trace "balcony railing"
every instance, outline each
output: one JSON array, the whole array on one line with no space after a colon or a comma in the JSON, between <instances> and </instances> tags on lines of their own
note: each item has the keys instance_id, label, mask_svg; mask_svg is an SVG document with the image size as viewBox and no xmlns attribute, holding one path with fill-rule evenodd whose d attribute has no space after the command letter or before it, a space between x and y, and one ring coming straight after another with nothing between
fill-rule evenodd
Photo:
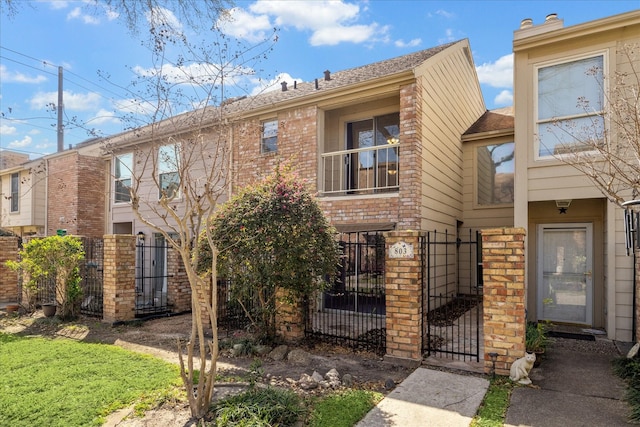
<instances>
[{"instance_id":1,"label":"balcony railing","mask_svg":"<svg viewBox=\"0 0 640 427\"><path fill-rule=\"evenodd\" d=\"M399 187L399 144L389 145L363 148L326 153L321 155L321 194L328 196L333 196L357 194L368 194L398 191Z\"/></svg>"}]
</instances>

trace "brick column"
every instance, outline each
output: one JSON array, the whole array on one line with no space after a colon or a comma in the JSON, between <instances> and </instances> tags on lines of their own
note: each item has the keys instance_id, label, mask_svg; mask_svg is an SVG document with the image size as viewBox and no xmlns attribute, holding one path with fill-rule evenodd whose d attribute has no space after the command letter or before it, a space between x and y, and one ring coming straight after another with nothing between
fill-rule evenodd
<instances>
[{"instance_id":1,"label":"brick column","mask_svg":"<svg viewBox=\"0 0 640 427\"><path fill-rule=\"evenodd\" d=\"M301 302L291 301L286 290L280 288L276 290L276 333L287 342L296 342L304 338L304 326L303 306Z\"/></svg>"},{"instance_id":2,"label":"brick column","mask_svg":"<svg viewBox=\"0 0 640 427\"><path fill-rule=\"evenodd\" d=\"M491 373L492 363L489 353L497 353L496 369L495 373L499 375L508 375L510 367L513 361L523 356L525 352L525 332L526 328L525 307L525 260L524 247L525 231L521 228L508 228L504 229L490 229L482 230L482 253L484 288L483 295L484 331L484 369L486 373Z\"/></svg>"},{"instance_id":3,"label":"brick column","mask_svg":"<svg viewBox=\"0 0 640 427\"><path fill-rule=\"evenodd\" d=\"M191 311L191 289L188 277L186 272L185 267L179 252L169 245L167 252L167 274L168 272L167 295L168 303L171 308L172 312L177 313Z\"/></svg>"},{"instance_id":4,"label":"brick column","mask_svg":"<svg viewBox=\"0 0 640 427\"><path fill-rule=\"evenodd\" d=\"M135 236L129 235L104 235L104 242L103 300L103 321L108 322L126 321L135 319Z\"/></svg>"},{"instance_id":5,"label":"brick column","mask_svg":"<svg viewBox=\"0 0 640 427\"><path fill-rule=\"evenodd\" d=\"M421 239L426 233L414 231L393 231L384 233L386 241L385 271L386 313L386 358L419 363L422 359L422 326L423 322L422 291Z\"/></svg>"},{"instance_id":6,"label":"brick column","mask_svg":"<svg viewBox=\"0 0 640 427\"><path fill-rule=\"evenodd\" d=\"M4 236L0 238L0 302L8 302L13 303L18 302L18 272L10 270L5 264L6 261L18 261L18 236Z\"/></svg>"}]
</instances>

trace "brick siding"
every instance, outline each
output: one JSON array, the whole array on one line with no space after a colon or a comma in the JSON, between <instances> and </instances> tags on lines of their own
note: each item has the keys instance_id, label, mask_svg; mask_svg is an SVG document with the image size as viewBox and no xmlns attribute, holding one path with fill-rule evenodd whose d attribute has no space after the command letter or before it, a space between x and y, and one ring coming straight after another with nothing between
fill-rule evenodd
<instances>
[{"instance_id":1,"label":"brick siding","mask_svg":"<svg viewBox=\"0 0 640 427\"><path fill-rule=\"evenodd\" d=\"M104 242L103 299L103 321L111 323L135 319L135 253L135 236L129 235L104 235Z\"/></svg>"},{"instance_id":2,"label":"brick siding","mask_svg":"<svg viewBox=\"0 0 640 427\"><path fill-rule=\"evenodd\" d=\"M5 303L5 302L14 303L18 302L18 273L9 269L4 263L9 260L18 261L18 244L19 238L14 236L0 236L0 302Z\"/></svg>"}]
</instances>

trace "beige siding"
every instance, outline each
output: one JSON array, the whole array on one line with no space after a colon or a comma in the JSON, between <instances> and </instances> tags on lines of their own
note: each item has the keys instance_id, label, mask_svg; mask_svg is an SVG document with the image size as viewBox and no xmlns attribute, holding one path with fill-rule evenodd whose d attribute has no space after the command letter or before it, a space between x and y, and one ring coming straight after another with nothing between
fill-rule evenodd
<instances>
[{"instance_id":1,"label":"beige siding","mask_svg":"<svg viewBox=\"0 0 640 427\"><path fill-rule=\"evenodd\" d=\"M3 201L1 205L0 218L0 226L10 229L20 235L27 233L42 233L44 225L44 196L45 182L42 173L37 173L35 169L26 169L9 171L2 176L2 181L0 181ZM4 197L10 197L11 191L11 176L14 172L19 174L19 201L18 212L10 212L11 206L11 200Z\"/></svg>"},{"instance_id":2,"label":"beige siding","mask_svg":"<svg viewBox=\"0 0 640 427\"><path fill-rule=\"evenodd\" d=\"M435 56L419 76L419 84L422 89L422 100L420 121L423 147L422 160L423 179L422 184L422 229L455 229L457 220L462 219L463 171L462 145L460 140L462 133L484 113L485 107L478 85L474 67L465 50L469 48L462 43L453 48Z\"/></svg>"}]
</instances>

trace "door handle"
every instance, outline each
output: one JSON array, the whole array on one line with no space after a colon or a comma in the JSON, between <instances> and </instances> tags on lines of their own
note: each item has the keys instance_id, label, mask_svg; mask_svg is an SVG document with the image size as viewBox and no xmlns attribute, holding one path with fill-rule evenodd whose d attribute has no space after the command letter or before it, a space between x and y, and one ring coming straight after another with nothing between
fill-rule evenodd
<instances>
[{"instance_id":1,"label":"door handle","mask_svg":"<svg viewBox=\"0 0 640 427\"><path fill-rule=\"evenodd\" d=\"M584 276L591 277L592 275L592 271L590 270L586 272L585 271Z\"/></svg>"}]
</instances>

